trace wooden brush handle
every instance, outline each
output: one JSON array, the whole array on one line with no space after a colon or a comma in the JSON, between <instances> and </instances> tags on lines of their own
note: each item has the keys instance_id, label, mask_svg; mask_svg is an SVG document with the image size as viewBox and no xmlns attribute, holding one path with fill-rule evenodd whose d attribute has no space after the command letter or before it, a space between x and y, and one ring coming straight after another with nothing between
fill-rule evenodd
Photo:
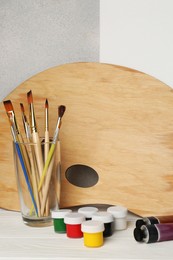
<instances>
[{"instance_id":1,"label":"wooden brush handle","mask_svg":"<svg viewBox=\"0 0 173 260\"><path fill-rule=\"evenodd\" d=\"M36 157L38 168L39 177L41 178L41 177L43 170L43 157L41 148L41 144L38 133L37 132L33 132L32 135L33 143L35 144L34 147Z\"/></svg>"},{"instance_id":2,"label":"wooden brush handle","mask_svg":"<svg viewBox=\"0 0 173 260\"><path fill-rule=\"evenodd\" d=\"M48 156L49 150L49 131L46 130L45 133L45 138L44 153L44 164L46 161ZM49 207L49 196L48 196L46 201L45 214L47 217L49 214L49 210L50 212Z\"/></svg>"},{"instance_id":3,"label":"wooden brush handle","mask_svg":"<svg viewBox=\"0 0 173 260\"><path fill-rule=\"evenodd\" d=\"M45 131L45 138L44 153L44 161L46 162L48 156L49 150L49 132L47 131Z\"/></svg>"},{"instance_id":4,"label":"wooden brush handle","mask_svg":"<svg viewBox=\"0 0 173 260\"><path fill-rule=\"evenodd\" d=\"M41 144L38 133L37 132L33 132L32 135L34 145L35 143L34 147L36 159L37 164L38 168L39 179L40 181L43 171L43 157L41 148ZM42 191L41 189L37 191L39 192L41 199L42 197Z\"/></svg>"},{"instance_id":5,"label":"wooden brush handle","mask_svg":"<svg viewBox=\"0 0 173 260\"><path fill-rule=\"evenodd\" d=\"M30 159L31 169L32 185L34 193L35 200L37 205L38 215L40 218L40 206L41 194L38 193L38 186L37 179L36 164L34 156L34 151L32 150L34 150L32 146L28 145L28 154ZM29 139L28 141L30 141Z\"/></svg>"}]
</instances>

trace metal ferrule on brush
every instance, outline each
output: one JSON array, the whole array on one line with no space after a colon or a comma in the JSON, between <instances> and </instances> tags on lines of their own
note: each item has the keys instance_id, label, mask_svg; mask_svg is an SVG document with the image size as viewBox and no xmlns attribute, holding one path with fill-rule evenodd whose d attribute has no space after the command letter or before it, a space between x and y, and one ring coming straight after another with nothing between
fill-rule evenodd
<instances>
[{"instance_id":1,"label":"metal ferrule on brush","mask_svg":"<svg viewBox=\"0 0 173 260\"><path fill-rule=\"evenodd\" d=\"M61 118L58 118L57 126L56 127L53 139L52 143L54 143L55 144L57 140L60 126L61 120Z\"/></svg>"},{"instance_id":2,"label":"metal ferrule on brush","mask_svg":"<svg viewBox=\"0 0 173 260\"><path fill-rule=\"evenodd\" d=\"M17 142L16 137L14 126L15 125L11 125L11 131L14 142Z\"/></svg>"},{"instance_id":3,"label":"metal ferrule on brush","mask_svg":"<svg viewBox=\"0 0 173 260\"><path fill-rule=\"evenodd\" d=\"M16 134L19 134L19 129L18 129L16 120L15 116L14 111L9 111L8 114L10 122L12 122L12 123L15 127L16 130Z\"/></svg>"},{"instance_id":4,"label":"metal ferrule on brush","mask_svg":"<svg viewBox=\"0 0 173 260\"><path fill-rule=\"evenodd\" d=\"M31 130L32 134L33 132L37 132L36 122L34 112L34 108L32 102L30 105L30 118Z\"/></svg>"},{"instance_id":5,"label":"metal ferrule on brush","mask_svg":"<svg viewBox=\"0 0 173 260\"><path fill-rule=\"evenodd\" d=\"M25 132L26 133L26 137L29 138L30 136L29 128L26 117L24 113L22 113L22 119Z\"/></svg>"},{"instance_id":6,"label":"metal ferrule on brush","mask_svg":"<svg viewBox=\"0 0 173 260\"><path fill-rule=\"evenodd\" d=\"M16 127L15 120L14 112L12 111L8 113L9 117L9 119L11 127L11 131L14 142L17 142L17 133L18 135Z\"/></svg>"},{"instance_id":7,"label":"metal ferrule on brush","mask_svg":"<svg viewBox=\"0 0 173 260\"><path fill-rule=\"evenodd\" d=\"M26 121L24 124L26 136L28 139L31 137L30 129L28 123Z\"/></svg>"}]
</instances>

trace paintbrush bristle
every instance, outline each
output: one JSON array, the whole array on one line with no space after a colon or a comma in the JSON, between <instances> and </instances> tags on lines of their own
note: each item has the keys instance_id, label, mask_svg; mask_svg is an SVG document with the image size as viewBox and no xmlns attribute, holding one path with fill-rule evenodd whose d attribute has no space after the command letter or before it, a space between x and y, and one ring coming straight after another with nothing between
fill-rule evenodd
<instances>
[{"instance_id":1,"label":"paintbrush bristle","mask_svg":"<svg viewBox=\"0 0 173 260\"><path fill-rule=\"evenodd\" d=\"M7 100L2 103L4 103L4 107L5 107L7 113L11 111L14 111L12 103L10 100Z\"/></svg>"},{"instance_id":2,"label":"paintbrush bristle","mask_svg":"<svg viewBox=\"0 0 173 260\"><path fill-rule=\"evenodd\" d=\"M22 103L20 103L20 107L22 112L24 113L24 107Z\"/></svg>"},{"instance_id":3,"label":"paintbrush bristle","mask_svg":"<svg viewBox=\"0 0 173 260\"><path fill-rule=\"evenodd\" d=\"M18 134L19 132L16 120L14 111L12 103L10 100L7 100L3 102L4 104L4 106L6 110L10 123L11 126L15 127L15 130Z\"/></svg>"},{"instance_id":4,"label":"paintbrush bristle","mask_svg":"<svg viewBox=\"0 0 173 260\"><path fill-rule=\"evenodd\" d=\"M32 92L31 89L27 94L27 99L29 104L33 103L33 99Z\"/></svg>"},{"instance_id":5,"label":"paintbrush bristle","mask_svg":"<svg viewBox=\"0 0 173 260\"><path fill-rule=\"evenodd\" d=\"M46 99L45 103L45 107L47 110L49 106L48 102L48 99Z\"/></svg>"},{"instance_id":6,"label":"paintbrush bristle","mask_svg":"<svg viewBox=\"0 0 173 260\"><path fill-rule=\"evenodd\" d=\"M66 109L67 108L63 105L62 105L58 107L58 114L60 118L62 118Z\"/></svg>"}]
</instances>

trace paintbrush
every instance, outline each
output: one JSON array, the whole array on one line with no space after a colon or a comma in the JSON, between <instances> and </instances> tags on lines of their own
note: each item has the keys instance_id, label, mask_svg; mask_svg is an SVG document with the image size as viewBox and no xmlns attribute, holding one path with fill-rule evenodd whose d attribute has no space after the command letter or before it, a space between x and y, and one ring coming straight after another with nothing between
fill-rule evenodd
<instances>
[{"instance_id":1,"label":"paintbrush","mask_svg":"<svg viewBox=\"0 0 173 260\"><path fill-rule=\"evenodd\" d=\"M11 101L9 100L8 100L4 102L4 105L6 109L7 115L9 115L10 118L12 113L13 115L13 123L16 130L16 137L18 142L20 146L23 157L24 162L27 169L28 175L28 176L30 179L31 182L30 168L28 159L28 155L26 149L24 145L22 145L24 142L23 138L20 132L18 127L16 118L13 106Z\"/></svg>"},{"instance_id":2,"label":"paintbrush","mask_svg":"<svg viewBox=\"0 0 173 260\"><path fill-rule=\"evenodd\" d=\"M30 90L27 94L28 103L29 105L30 115L29 117L30 121L30 125L32 137L33 143L35 144L34 146L35 154L37 162L38 170L40 179L43 171L43 159L41 147L41 144L37 129L35 117L33 101L32 91Z\"/></svg>"},{"instance_id":3,"label":"paintbrush","mask_svg":"<svg viewBox=\"0 0 173 260\"><path fill-rule=\"evenodd\" d=\"M16 118L13 106L11 101L10 100L6 100L5 102L4 100L4 105L8 116L9 118L13 117L13 123L16 130L16 134L18 139L18 141L22 143L23 141L23 139L18 127Z\"/></svg>"},{"instance_id":4,"label":"paintbrush","mask_svg":"<svg viewBox=\"0 0 173 260\"><path fill-rule=\"evenodd\" d=\"M49 108L48 100L46 98L45 105L45 138L44 143L45 141L44 150L44 164L46 161L48 156L49 150L49 116L48 112ZM49 211L49 200L47 197L46 208L46 215L48 215Z\"/></svg>"},{"instance_id":5,"label":"paintbrush","mask_svg":"<svg viewBox=\"0 0 173 260\"><path fill-rule=\"evenodd\" d=\"M45 183L45 188L43 194L43 198L41 204L41 213L45 212L44 211L45 205L46 205L46 201L49 189L49 185L52 173L52 172L54 161L55 154L54 153L58 137L60 128L61 126L61 121L65 111L66 107L62 105L58 107L58 118L55 131L54 134L53 139L50 150L49 151L48 155L44 168L42 176L40 180L39 186L38 189L41 189L42 185L44 181L45 176L46 176Z\"/></svg>"},{"instance_id":6,"label":"paintbrush","mask_svg":"<svg viewBox=\"0 0 173 260\"><path fill-rule=\"evenodd\" d=\"M53 139L48 155L47 159L45 163L43 171L38 188L38 190L40 190L43 184L44 180L45 177L52 158L53 157L56 144L58 138L59 132L61 125L61 121L65 111L66 107L62 105L58 107L58 118L55 131L54 134ZM44 192L44 197L47 197L48 190L48 186L50 185L46 185L46 188ZM46 178L46 179L49 184L51 173L51 171L48 172L50 172L49 174L50 176ZM42 201L41 206L41 208L44 207L44 201Z\"/></svg>"},{"instance_id":7,"label":"paintbrush","mask_svg":"<svg viewBox=\"0 0 173 260\"><path fill-rule=\"evenodd\" d=\"M15 115L13 106L11 100L7 100L3 102L4 104L5 109L8 117L10 121L10 123L11 125L11 121L15 127L17 135L18 133L19 135L19 130L17 124L16 117Z\"/></svg>"},{"instance_id":8,"label":"paintbrush","mask_svg":"<svg viewBox=\"0 0 173 260\"><path fill-rule=\"evenodd\" d=\"M33 203L37 216L38 214L37 208L36 204L32 190L32 188L29 179L28 174L23 157L21 149L19 144L19 140L18 136L19 132L17 125L17 123L14 112L12 104L10 100L6 100L8 101L4 101L4 105L9 119L11 131L13 139L19 159L24 175L27 186L31 197L31 199Z\"/></svg>"},{"instance_id":9,"label":"paintbrush","mask_svg":"<svg viewBox=\"0 0 173 260\"><path fill-rule=\"evenodd\" d=\"M20 103L20 106L22 115L22 119L25 132L27 140L30 141L31 135L29 124L26 116L24 107L22 103Z\"/></svg>"},{"instance_id":10,"label":"paintbrush","mask_svg":"<svg viewBox=\"0 0 173 260\"><path fill-rule=\"evenodd\" d=\"M49 123L48 112L49 106L48 101L46 98L45 105L45 144L44 149L45 147L44 152L44 157L45 155L44 160L46 162L49 150Z\"/></svg>"},{"instance_id":11,"label":"paintbrush","mask_svg":"<svg viewBox=\"0 0 173 260\"><path fill-rule=\"evenodd\" d=\"M31 185L32 183L32 176L30 166L30 161L28 153L28 151L25 145L21 145L21 150L22 148L23 155L27 169L28 175L30 179ZM24 107L22 103L20 103L20 106L22 115L22 119L25 132L27 140L30 142L30 133L29 124L28 124L24 109ZM24 142L22 137L21 136L21 140ZM20 131L19 134L20 136Z\"/></svg>"},{"instance_id":12,"label":"paintbrush","mask_svg":"<svg viewBox=\"0 0 173 260\"><path fill-rule=\"evenodd\" d=\"M43 155L41 147L41 143L37 129L36 121L35 116L33 100L32 92L31 90L27 93L27 97L29 106L29 116L31 132L32 139L34 146L35 156L38 172L38 183L39 183L43 170L43 165L44 167L43 160ZM45 188L43 187L40 191L38 190L39 194L40 203L41 203L42 197L42 190ZM37 188L38 189L38 186ZM32 211L32 208L31 209Z\"/></svg>"},{"instance_id":13,"label":"paintbrush","mask_svg":"<svg viewBox=\"0 0 173 260\"><path fill-rule=\"evenodd\" d=\"M27 118L25 112L24 107L22 103L20 103L21 111L22 115L22 119L26 136L26 138L28 142L27 149L28 147L28 154L30 163L31 171L31 177L33 189L38 211L38 216L40 216L40 204L38 191L37 187L38 187L37 179L37 175L38 175L36 171L36 164L34 156L33 146L31 144L30 146L31 140L31 136L29 124L27 120Z\"/></svg>"}]
</instances>

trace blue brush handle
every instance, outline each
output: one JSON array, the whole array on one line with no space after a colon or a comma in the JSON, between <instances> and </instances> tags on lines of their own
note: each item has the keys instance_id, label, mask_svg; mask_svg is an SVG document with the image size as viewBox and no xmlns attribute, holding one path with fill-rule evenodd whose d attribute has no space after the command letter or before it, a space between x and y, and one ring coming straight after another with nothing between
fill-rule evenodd
<instances>
[{"instance_id":1,"label":"blue brush handle","mask_svg":"<svg viewBox=\"0 0 173 260\"><path fill-rule=\"evenodd\" d=\"M15 144L18 156L19 156L20 163L22 167L25 178L28 188L28 190L29 190L32 201L37 215L38 215L37 205L36 204L32 190L29 180L27 172L23 159L19 144L16 142L15 143Z\"/></svg>"}]
</instances>

